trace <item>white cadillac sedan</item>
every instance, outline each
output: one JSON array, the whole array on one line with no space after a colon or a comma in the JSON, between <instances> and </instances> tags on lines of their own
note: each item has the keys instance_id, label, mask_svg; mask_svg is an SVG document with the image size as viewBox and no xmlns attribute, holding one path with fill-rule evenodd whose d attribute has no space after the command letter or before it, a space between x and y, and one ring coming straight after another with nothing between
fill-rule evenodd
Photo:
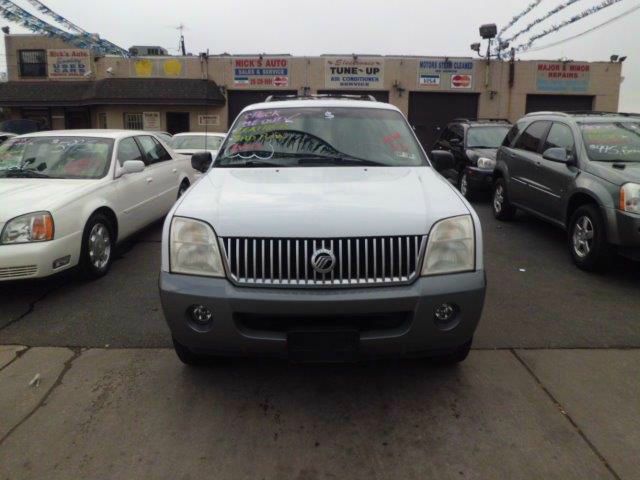
<instances>
[{"instance_id":1,"label":"white cadillac sedan","mask_svg":"<svg viewBox=\"0 0 640 480\"><path fill-rule=\"evenodd\" d=\"M77 266L86 278L97 278L107 273L111 264L116 243L166 215L178 197L186 191L194 180L193 170L188 159L167 150L156 137L148 132L103 130L69 130L44 132L14 137L0 146L0 281L44 277Z\"/></svg>"},{"instance_id":2,"label":"white cadillac sedan","mask_svg":"<svg viewBox=\"0 0 640 480\"><path fill-rule=\"evenodd\" d=\"M188 133L180 133L173 136L171 140L171 146L175 152L190 157L196 152L205 151L209 151L214 158L226 137L226 133L217 133L192 132Z\"/></svg>"}]
</instances>

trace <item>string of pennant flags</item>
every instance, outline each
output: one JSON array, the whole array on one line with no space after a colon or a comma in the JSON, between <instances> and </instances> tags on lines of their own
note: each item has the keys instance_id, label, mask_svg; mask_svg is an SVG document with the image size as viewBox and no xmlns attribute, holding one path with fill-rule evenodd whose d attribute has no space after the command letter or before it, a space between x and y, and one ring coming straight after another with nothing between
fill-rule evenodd
<instances>
[{"instance_id":1,"label":"string of pennant flags","mask_svg":"<svg viewBox=\"0 0 640 480\"><path fill-rule=\"evenodd\" d=\"M56 27L25 10L10 0L0 0L0 15L6 19L23 27L33 32L53 38L57 38L80 48L89 49L101 55L110 54L127 56L130 54L125 50L82 29L54 12L37 0L26 0L41 12L50 16L59 24L76 33L71 33Z\"/></svg>"},{"instance_id":2,"label":"string of pennant flags","mask_svg":"<svg viewBox=\"0 0 640 480\"><path fill-rule=\"evenodd\" d=\"M506 42L511 42L522 35L529 32L531 29L570 6L582 0L569 0L564 3L556 7L543 16L537 19L530 23L524 28L507 38L502 41Z\"/></svg>"},{"instance_id":3,"label":"string of pennant flags","mask_svg":"<svg viewBox=\"0 0 640 480\"><path fill-rule=\"evenodd\" d=\"M521 19L527 15L541 3L542 3L542 0L536 0L529 4L527 8L517 15L515 16L502 28L497 37L499 41L502 41L503 34L507 31Z\"/></svg>"}]
</instances>

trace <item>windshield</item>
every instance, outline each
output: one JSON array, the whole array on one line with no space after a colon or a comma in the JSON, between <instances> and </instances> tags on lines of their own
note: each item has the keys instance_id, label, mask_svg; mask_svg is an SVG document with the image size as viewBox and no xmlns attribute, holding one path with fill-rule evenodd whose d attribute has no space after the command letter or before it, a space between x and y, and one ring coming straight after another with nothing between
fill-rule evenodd
<instances>
[{"instance_id":1,"label":"windshield","mask_svg":"<svg viewBox=\"0 0 640 480\"><path fill-rule=\"evenodd\" d=\"M489 127L471 127L468 132L467 148L499 148L502 144L510 128L509 126L493 126Z\"/></svg>"},{"instance_id":2,"label":"windshield","mask_svg":"<svg viewBox=\"0 0 640 480\"><path fill-rule=\"evenodd\" d=\"M636 121L623 122L589 123L581 125L582 134L588 154L589 158L594 161L613 162L640 162L640 122Z\"/></svg>"},{"instance_id":3,"label":"windshield","mask_svg":"<svg viewBox=\"0 0 640 480\"><path fill-rule=\"evenodd\" d=\"M224 139L223 137L198 135L187 135L183 136L177 136L172 138L172 148L176 150L182 149L185 150L218 150L220 147Z\"/></svg>"},{"instance_id":4,"label":"windshield","mask_svg":"<svg viewBox=\"0 0 640 480\"><path fill-rule=\"evenodd\" d=\"M114 143L112 139L102 138L76 137L36 137L14 138L9 140L0 146L0 178L10 177L88 179L95 179L104 177L109 169L112 149Z\"/></svg>"},{"instance_id":5,"label":"windshield","mask_svg":"<svg viewBox=\"0 0 640 480\"><path fill-rule=\"evenodd\" d=\"M266 109L247 112L241 115L230 132L215 165L221 167L248 166L253 167L284 166L322 166L326 165L341 166L367 165L372 166L414 166L427 165L424 155L405 119L400 113L392 110L369 108L321 107Z\"/></svg>"}]
</instances>

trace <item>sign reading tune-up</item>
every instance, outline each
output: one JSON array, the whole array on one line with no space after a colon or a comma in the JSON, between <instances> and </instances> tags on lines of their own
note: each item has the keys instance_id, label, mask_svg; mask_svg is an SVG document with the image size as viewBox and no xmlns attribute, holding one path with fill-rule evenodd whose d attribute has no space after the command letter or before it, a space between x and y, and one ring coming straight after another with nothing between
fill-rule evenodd
<instances>
[{"instance_id":1,"label":"sign reading tune-up","mask_svg":"<svg viewBox=\"0 0 640 480\"><path fill-rule=\"evenodd\" d=\"M474 85L474 61L470 58L431 57L429 58L420 59L418 65L418 74L417 83L418 87L437 90L460 89L472 89Z\"/></svg>"},{"instance_id":2,"label":"sign reading tune-up","mask_svg":"<svg viewBox=\"0 0 640 480\"><path fill-rule=\"evenodd\" d=\"M539 62L537 65L537 91L542 92L567 93L584 93L589 91L590 83L590 65L587 63L563 62Z\"/></svg>"},{"instance_id":3,"label":"sign reading tune-up","mask_svg":"<svg viewBox=\"0 0 640 480\"><path fill-rule=\"evenodd\" d=\"M248 57L234 59L234 87L289 87L289 59L278 57Z\"/></svg>"},{"instance_id":4,"label":"sign reading tune-up","mask_svg":"<svg viewBox=\"0 0 640 480\"><path fill-rule=\"evenodd\" d=\"M372 89L377 90L384 89L383 83L384 79L384 61L380 58L367 58L345 57L343 58L327 58L325 62L325 87L333 89Z\"/></svg>"}]
</instances>

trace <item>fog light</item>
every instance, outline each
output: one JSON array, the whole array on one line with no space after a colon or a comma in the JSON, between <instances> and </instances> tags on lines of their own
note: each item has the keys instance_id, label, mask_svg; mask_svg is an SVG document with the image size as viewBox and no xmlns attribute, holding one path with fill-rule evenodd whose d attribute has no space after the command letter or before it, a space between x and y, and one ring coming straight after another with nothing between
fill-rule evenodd
<instances>
[{"instance_id":1,"label":"fog light","mask_svg":"<svg viewBox=\"0 0 640 480\"><path fill-rule=\"evenodd\" d=\"M210 323L213 317L213 313L210 309L203 305L193 305L188 310L191 317L194 322L200 325L205 325Z\"/></svg>"},{"instance_id":2,"label":"fog light","mask_svg":"<svg viewBox=\"0 0 640 480\"><path fill-rule=\"evenodd\" d=\"M55 260L52 265L52 269L57 269L69 264L70 262L71 257L72 256L68 255Z\"/></svg>"},{"instance_id":3,"label":"fog light","mask_svg":"<svg viewBox=\"0 0 640 480\"><path fill-rule=\"evenodd\" d=\"M458 308L456 304L445 303L436 307L434 311L434 316L437 324L447 324L451 322L456 316L458 312Z\"/></svg>"}]
</instances>

